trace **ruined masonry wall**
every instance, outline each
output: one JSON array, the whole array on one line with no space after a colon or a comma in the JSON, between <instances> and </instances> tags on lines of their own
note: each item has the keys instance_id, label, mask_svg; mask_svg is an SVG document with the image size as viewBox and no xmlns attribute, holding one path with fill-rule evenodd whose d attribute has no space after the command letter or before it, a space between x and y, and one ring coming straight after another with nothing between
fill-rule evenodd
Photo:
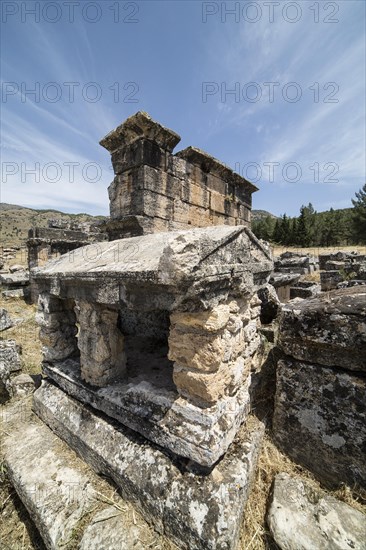
<instances>
[{"instance_id":1,"label":"ruined masonry wall","mask_svg":"<svg viewBox=\"0 0 366 550\"><path fill-rule=\"evenodd\" d=\"M254 185L208 154L194 147L189 147L175 154L171 152L180 139L177 134L155 122L144 113L137 113L105 137L100 144L110 151L115 177L109 188L111 222L107 225L110 240L156 232L160 232L218 225L243 225L250 226L250 217L252 201L251 196L257 189Z\"/></svg>"}]
</instances>

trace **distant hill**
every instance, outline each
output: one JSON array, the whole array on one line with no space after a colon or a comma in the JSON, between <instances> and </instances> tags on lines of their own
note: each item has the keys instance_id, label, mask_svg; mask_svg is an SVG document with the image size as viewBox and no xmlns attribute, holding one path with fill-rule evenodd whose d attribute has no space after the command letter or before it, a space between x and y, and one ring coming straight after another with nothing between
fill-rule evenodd
<instances>
[{"instance_id":1,"label":"distant hill","mask_svg":"<svg viewBox=\"0 0 366 550\"><path fill-rule=\"evenodd\" d=\"M252 210L252 220L258 221L256 220L261 220L269 216L270 217L274 219L277 219L278 217L267 211L263 210Z\"/></svg>"},{"instance_id":2,"label":"distant hill","mask_svg":"<svg viewBox=\"0 0 366 550\"><path fill-rule=\"evenodd\" d=\"M102 216L93 216L85 213L75 214L68 214L52 209L40 210L42 209L34 209L21 206L4 203L0 203L0 238L2 246L18 246L25 245L28 235L28 230L32 227L48 227L48 219L60 219L84 222L86 221L101 220L105 218Z\"/></svg>"}]
</instances>

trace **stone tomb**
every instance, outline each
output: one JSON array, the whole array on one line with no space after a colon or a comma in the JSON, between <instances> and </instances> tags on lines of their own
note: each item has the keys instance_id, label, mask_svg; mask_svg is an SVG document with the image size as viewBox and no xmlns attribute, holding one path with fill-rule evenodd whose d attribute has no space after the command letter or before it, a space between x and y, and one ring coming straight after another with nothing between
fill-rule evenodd
<instances>
[{"instance_id":1,"label":"stone tomb","mask_svg":"<svg viewBox=\"0 0 366 550\"><path fill-rule=\"evenodd\" d=\"M271 257L247 227L222 226L178 232L160 233L99 244L100 253L93 261L86 246L49 263L34 274L40 297L37 318L41 326L40 335L44 348L44 373L68 394L108 415L166 449L206 467L211 467L224 454L250 411L251 371L260 342L259 327L260 303L255 292L268 280L272 267Z\"/></svg>"},{"instance_id":2,"label":"stone tomb","mask_svg":"<svg viewBox=\"0 0 366 550\"><path fill-rule=\"evenodd\" d=\"M250 227L252 194L258 190L252 183L242 177L220 161L198 148L190 146L174 154L173 150L178 144L181 138L178 134L155 121L146 113L138 112L126 120L101 140L100 144L110 152L115 177L108 190L110 201L110 219L106 226L110 240L152 233L189 229L193 227L206 227L224 224L234 226L245 225Z\"/></svg>"}]
</instances>

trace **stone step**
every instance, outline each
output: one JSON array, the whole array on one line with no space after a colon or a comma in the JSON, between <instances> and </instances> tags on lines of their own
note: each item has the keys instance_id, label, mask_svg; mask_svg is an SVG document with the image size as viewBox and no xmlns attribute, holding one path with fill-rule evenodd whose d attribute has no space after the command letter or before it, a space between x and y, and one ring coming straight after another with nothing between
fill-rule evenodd
<instances>
[{"instance_id":1,"label":"stone step","mask_svg":"<svg viewBox=\"0 0 366 550\"><path fill-rule=\"evenodd\" d=\"M69 550L78 548L82 550L121 550L153 548L175 548L153 530L133 507L118 496L114 487L100 477L42 422L31 411L31 398L11 403L2 409L0 428L2 436L2 453L10 480L34 522L47 548L51 550Z\"/></svg>"},{"instance_id":2,"label":"stone step","mask_svg":"<svg viewBox=\"0 0 366 550\"><path fill-rule=\"evenodd\" d=\"M132 503L155 528L169 537L179 548L201 550L233 550L237 548L243 513L249 494L264 432L264 425L253 416L239 431L234 441L222 459L208 472L197 469L197 465L163 451L137 434L82 404L51 383L44 381L42 385L34 394L34 410L44 422L98 472L112 478L120 490L122 497Z\"/></svg>"}]
</instances>

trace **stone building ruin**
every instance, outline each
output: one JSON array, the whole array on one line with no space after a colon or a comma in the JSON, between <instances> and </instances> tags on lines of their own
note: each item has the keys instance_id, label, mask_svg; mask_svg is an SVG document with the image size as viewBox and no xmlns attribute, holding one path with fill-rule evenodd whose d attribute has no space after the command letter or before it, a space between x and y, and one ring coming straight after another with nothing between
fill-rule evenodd
<instances>
[{"instance_id":1,"label":"stone building ruin","mask_svg":"<svg viewBox=\"0 0 366 550\"><path fill-rule=\"evenodd\" d=\"M218 160L197 148L191 146L173 155L173 150L181 140L179 135L154 121L144 113L140 112L131 117L101 140L100 144L110 152L115 178L109 188L110 210L110 221L107 228L110 240L152 233L220 225L242 225L250 227L250 216L253 192L259 190L254 185Z\"/></svg>"},{"instance_id":2,"label":"stone building ruin","mask_svg":"<svg viewBox=\"0 0 366 550\"><path fill-rule=\"evenodd\" d=\"M17 432L6 439L7 462L13 461L12 482L35 521L48 548L59 548L76 533L87 509L91 520L78 541L79 550L97 550L110 540L109 517L94 515L83 495L70 515L66 492L59 478L70 467L66 458L51 460L52 478L59 482L60 492L53 500L47 495L33 495L34 463L47 470L49 459L42 456L42 437L60 438L97 472L112 480L124 500L130 502L156 530L184 550L235 550L238 545L242 517L252 484L266 422L273 416L272 435L280 448L333 489L343 482L366 488L365 445L366 294L364 286L320 294L318 285L298 281L301 275L318 268L311 258L282 256L275 272L269 248L255 237L250 228L251 195L257 188L214 158L192 146L173 154L180 136L151 119L146 113L138 112L100 141L111 154L115 177L109 189L111 215L98 238L98 246L83 243L69 252L32 270L32 281L39 297L37 318L43 349L43 382L33 395L33 410L42 422L39 426L21 424L21 448ZM279 529L275 516L280 508L273 499L269 524ZM113 526L121 541L126 535L122 517ZM296 482L276 476L277 498L281 479L286 488ZM364 526L358 516L356 539ZM57 228L66 237L74 228ZM60 474L53 463L67 464ZM45 246L41 234L34 246ZM34 437L41 451L35 452Z\"/></svg>"},{"instance_id":3,"label":"stone building ruin","mask_svg":"<svg viewBox=\"0 0 366 550\"><path fill-rule=\"evenodd\" d=\"M257 292L268 280L274 265L270 253L250 230L251 195L257 188L204 151L190 147L176 154L171 152L181 138L143 113L137 113L100 141L111 153L115 177L109 189L111 218L106 227L110 242L98 242L98 253L92 254L93 244L78 248L33 271L33 280L39 296L37 317L44 354L43 369L46 380L34 396L34 409L42 419L92 465L114 479L127 498L132 499L157 528L168 534L180 547L211 548L234 548L238 540L240 519L249 490L264 427L260 420L249 419L255 387L261 369L260 303ZM131 472L121 482L121 466L116 464L113 450L96 429L94 442L88 441L87 428L78 429L62 411L74 406L74 398L84 419L87 406L91 406L90 426L100 426L99 414L110 420L103 429L112 430L114 439L120 438L121 461L132 455L136 470L147 472L155 483L146 486L145 477ZM156 485L161 475L155 469L162 463L168 481L157 491ZM134 451L127 451L126 429L133 431ZM243 432L232 453L232 443L239 432ZM182 503L179 494L196 494ZM196 507L204 512L198 524Z\"/></svg>"},{"instance_id":4,"label":"stone building ruin","mask_svg":"<svg viewBox=\"0 0 366 550\"><path fill-rule=\"evenodd\" d=\"M48 221L48 228L34 227L28 230L28 236L27 244L28 252L28 266L30 270L37 267L41 267L50 260L60 256L85 245L102 241L107 239L106 234L102 232L102 223L75 222L59 219L53 219Z\"/></svg>"}]
</instances>

